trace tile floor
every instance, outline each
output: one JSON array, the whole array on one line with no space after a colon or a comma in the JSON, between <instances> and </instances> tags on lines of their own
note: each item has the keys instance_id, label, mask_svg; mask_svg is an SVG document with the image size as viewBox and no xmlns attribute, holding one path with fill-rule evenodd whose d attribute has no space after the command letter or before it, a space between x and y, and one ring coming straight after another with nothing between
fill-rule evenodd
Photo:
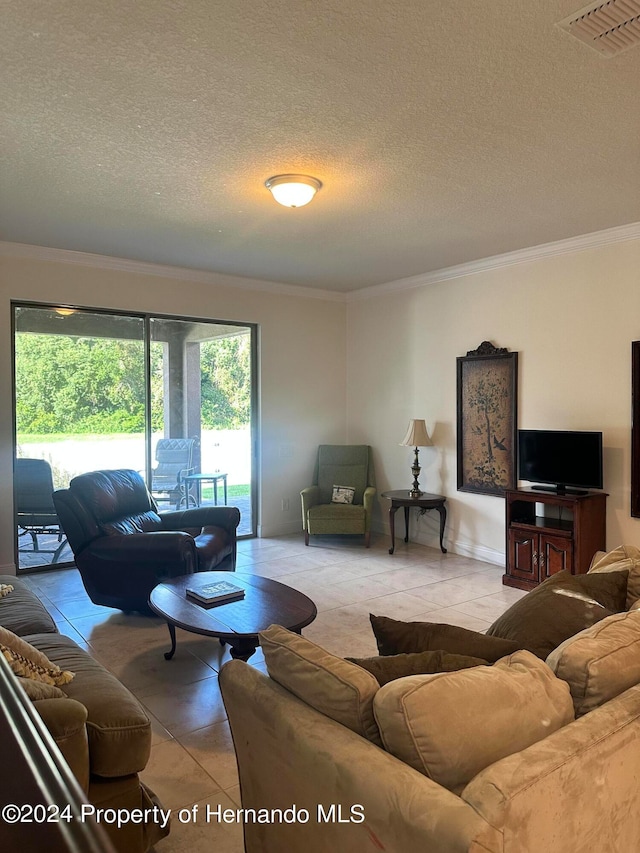
<instances>
[{"instance_id":1,"label":"tile floor","mask_svg":"<svg viewBox=\"0 0 640 853\"><path fill-rule=\"evenodd\" d=\"M158 618L133 615L94 605L86 595L76 569L25 576L54 617L61 631L74 639L120 679L145 705L153 725L152 757L142 777L174 816L179 809L198 803L202 812L207 804L234 808L240 805L237 769L226 715L218 687L218 670L230 657L217 641L177 630L178 642L175 657L168 663L162 655L170 646L166 625ZM237 572L250 572L277 579L304 592L316 602L319 616L302 633L335 654L362 656L377 654L368 619L369 612L404 620L444 622L482 631L523 593L501 585L502 567L411 543L399 543L393 556L388 555L389 539L381 535L373 538L371 549L365 549L360 538L316 537L306 548L301 535L247 540L239 542ZM170 835L156 846L157 853L197 853L214 849L219 853L242 853L242 832L238 825L181 824L174 818ZM263 669L264 660L259 649L250 664Z\"/></svg>"}]
</instances>

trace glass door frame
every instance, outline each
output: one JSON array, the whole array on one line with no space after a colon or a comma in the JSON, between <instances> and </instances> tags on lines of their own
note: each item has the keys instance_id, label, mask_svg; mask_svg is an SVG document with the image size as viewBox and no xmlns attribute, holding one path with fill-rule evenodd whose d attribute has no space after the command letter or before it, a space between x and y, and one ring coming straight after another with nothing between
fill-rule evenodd
<instances>
[{"instance_id":1,"label":"glass door frame","mask_svg":"<svg viewBox=\"0 0 640 853\"><path fill-rule=\"evenodd\" d=\"M259 326L255 323L180 315L102 308L79 304L44 302L13 299L10 301L11 321L12 418L12 446L14 463L18 446L16 400L16 308L34 308L54 311L58 309L140 319L143 323L144 370L145 393L144 416L145 468L147 487L151 486L152 453L151 344L151 325L154 320L180 321L213 325L235 326L250 330L250 363L251 377L250 400L251 409L250 422L250 457L251 472L250 485L251 507L251 532L239 535L238 540L257 537L258 521L259 461L259 373L258 344ZM67 568L73 565L73 561L39 566L20 568L19 561L17 527L15 523L16 489L14 464L13 470L14 522L14 547L16 571L18 575L41 571Z\"/></svg>"}]
</instances>

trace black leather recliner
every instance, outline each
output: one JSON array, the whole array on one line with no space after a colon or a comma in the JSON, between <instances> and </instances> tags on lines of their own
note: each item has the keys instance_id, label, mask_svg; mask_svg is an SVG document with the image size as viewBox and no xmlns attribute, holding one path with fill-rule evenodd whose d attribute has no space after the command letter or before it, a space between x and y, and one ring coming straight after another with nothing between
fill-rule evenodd
<instances>
[{"instance_id":1,"label":"black leather recliner","mask_svg":"<svg viewBox=\"0 0 640 853\"><path fill-rule=\"evenodd\" d=\"M149 594L156 585L166 579L199 571L234 571L236 560L236 531L241 517L237 507L203 507L159 513L140 473L133 470L122 469L91 472L72 478L68 489L55 491L53 499L60 522L75 556L75 561L90 599L97 604L124 610L147 610Z\"/></svg>"}]
</instances>

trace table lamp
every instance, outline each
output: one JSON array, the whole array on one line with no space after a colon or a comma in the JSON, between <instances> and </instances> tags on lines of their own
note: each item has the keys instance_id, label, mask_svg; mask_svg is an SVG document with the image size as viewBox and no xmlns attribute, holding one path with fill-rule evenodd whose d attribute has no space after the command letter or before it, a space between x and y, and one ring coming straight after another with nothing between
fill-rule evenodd
<instances>
[{"instance_id":1,"label":"table lamp","mask_svg":"<svg viewBox=\"0 0 640 853\"><path fill-rule=\"evenodd\" d=\"M424 419L411 419L407 432L400 446L407 446L414 447L415 451L415 458L411 469L414 479L412 488L409 492L410 498L417 498L421 497L423 493L419 488L418 477L421 469L419 465L419 447L423 447L432 446L432 442L428 434Z\"/></svg>"}]
</instances>

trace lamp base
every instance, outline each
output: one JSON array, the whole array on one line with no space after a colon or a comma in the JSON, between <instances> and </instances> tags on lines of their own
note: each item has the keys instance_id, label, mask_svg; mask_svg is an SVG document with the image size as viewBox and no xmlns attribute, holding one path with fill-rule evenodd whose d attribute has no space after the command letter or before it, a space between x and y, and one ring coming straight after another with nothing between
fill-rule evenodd
<instances>
[{"instance_id":1,"label":"lamp base","mask_svg":"<svg viewBox=\"0 0 640 853\"><path fill-rule=\"evenodd\" d=\"M418 478L421 470L418 457L418 447L415 447L415 458L411 470L413 477L413 481L412 488L409 492L409 497L416 499L421 497L423 493L419 488Z\"/></svg>"}]
</instances>

